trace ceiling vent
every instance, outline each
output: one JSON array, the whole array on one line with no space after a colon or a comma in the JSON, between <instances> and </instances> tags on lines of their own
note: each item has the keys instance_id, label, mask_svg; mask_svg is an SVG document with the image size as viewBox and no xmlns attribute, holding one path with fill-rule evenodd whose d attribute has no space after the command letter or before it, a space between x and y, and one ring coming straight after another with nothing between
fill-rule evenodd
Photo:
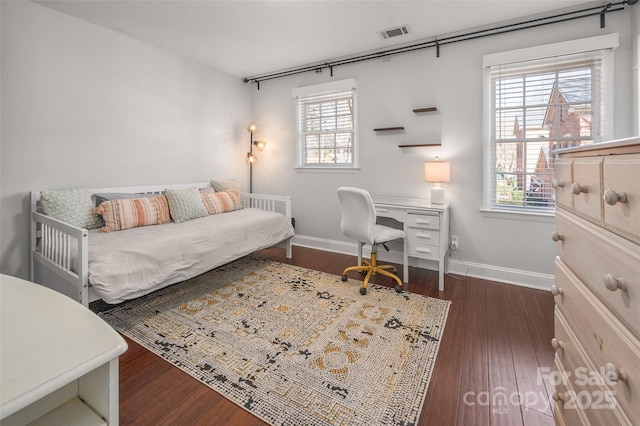
<instances>
[{"instance_id":1,"label":"ceiling vent","mask_svg":"<svg viewBox=\"0 0 640 426\"><path fill-rule=\"evenodd\" d=\"M386 29L379 32L380 36L384 39L388 39L394 37L401 36L409 33L409 26L407 25L402 25L402 26Z\"/></svg>"}]
</instances>

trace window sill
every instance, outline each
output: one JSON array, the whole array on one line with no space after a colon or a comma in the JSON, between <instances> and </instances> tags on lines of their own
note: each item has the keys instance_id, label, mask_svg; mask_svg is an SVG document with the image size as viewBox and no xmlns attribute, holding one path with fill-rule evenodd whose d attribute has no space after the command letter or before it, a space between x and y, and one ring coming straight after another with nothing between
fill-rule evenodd
<instances>
[{"instance_id":1,"label":"window sill","mask_svg":"<svg viewBox=\"0 0 640 426\"><path fill-rule=\"evenodd\" d=\"M487 218L503 219L527 221L532 222L553 223L555 219L555 213L549 212L543 213L516 211L500 210L482 208L480 210L483 216Z\"/></svg>"},{"instance_id":2,"label":"window sill","mask_svg":"<svg viewBox=\"0 0 640 426\"><path fill-rule=\"evenodd\" d=\"M339 167L296 167L295 170L299 173L359 173L361 168L347 167L343 167L345 168Z\"/></svg>"}]
</instances>

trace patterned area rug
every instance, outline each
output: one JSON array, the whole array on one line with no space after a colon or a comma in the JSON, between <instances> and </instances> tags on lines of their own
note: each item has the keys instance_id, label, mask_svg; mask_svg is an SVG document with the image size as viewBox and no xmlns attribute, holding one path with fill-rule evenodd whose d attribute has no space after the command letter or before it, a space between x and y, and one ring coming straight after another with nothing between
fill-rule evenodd
<instances>
[{"instance_id":1,"label":"patterned area rug","mask_svg":"<svg viewBox=\"0 0 640 426\"><path fill-rule=\"evenodd\" d=\"M353 280L343 283L339 276L274 262L247 257L188 281L121 305L100 314L114 328L175 365L253 414L273 425L408 425L417 423L451 302L405 292L400 295L391 288L373 285L366 296L359 295L360 282Z\"/></svg>"}]
</instances>

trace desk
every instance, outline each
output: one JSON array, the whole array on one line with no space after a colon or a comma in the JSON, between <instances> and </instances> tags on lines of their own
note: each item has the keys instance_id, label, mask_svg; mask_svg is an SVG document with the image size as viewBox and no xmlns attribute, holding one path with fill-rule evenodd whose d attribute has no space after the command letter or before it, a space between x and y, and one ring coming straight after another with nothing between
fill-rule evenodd
<instances>
[{"instance_id":1,"label":"desk","mask_svg":"<svg viewBox=\"0 0 640 426\"><path fill-rule=\"evenodd\" d=\"M449 204L431 204L428 200L372 195L377 216L392 218L402 223L405 234L403 250L403 281L408 283L408 259L412 258L438 261L439 281L439 290L444 292L444 275L447 269L449 238ZM359 265L361 263L362 249L360 245L358 256Z\"/></svg>"},{"instance_id":2,"label":"desk","mask_svg":"<svg viewBox=\"0 0 640 426\"><path fill-rule=\"evenodd\" d=\"M0 420L3 425L21 425L33 423L39 425L63 424L68 425L117 425L119 420L118 405L118 357L128 348L125 340L105 322L95 314L75 301L57 292L40 285L6 275L0 275L1 362L2 372L0 379Z\"/></svg>"}]
</instances>

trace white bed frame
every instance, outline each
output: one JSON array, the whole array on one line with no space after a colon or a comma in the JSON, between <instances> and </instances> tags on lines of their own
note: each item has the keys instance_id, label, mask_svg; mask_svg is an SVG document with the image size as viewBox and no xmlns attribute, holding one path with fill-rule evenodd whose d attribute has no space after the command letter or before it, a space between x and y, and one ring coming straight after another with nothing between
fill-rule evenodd
<instances>
[{"instance_id":1,"label":"white bed frame","mask_svg":"<svg viewBox=\"0 0 640 426\"><path fill-rule=\"evenodd\" d=\"M38 209L40 191L31 191L31 258L30 277L32 282L37 282L66 294L86 306L92 301L100 299L88 283L88 230L72 226L42 213ZM242 206L283 213L291 222L292 214L292 196L284 196L248 193L241 193ZM162 194L166 188L178 189L210 187L209 182L197 183L89 189L91 193L131 193ZM286 258L292 258L291 237L279 243L286 249ZM77 244L77 270L72 272L72 252L76 252L74 245Z\"/></svg>"}]
</instances>

